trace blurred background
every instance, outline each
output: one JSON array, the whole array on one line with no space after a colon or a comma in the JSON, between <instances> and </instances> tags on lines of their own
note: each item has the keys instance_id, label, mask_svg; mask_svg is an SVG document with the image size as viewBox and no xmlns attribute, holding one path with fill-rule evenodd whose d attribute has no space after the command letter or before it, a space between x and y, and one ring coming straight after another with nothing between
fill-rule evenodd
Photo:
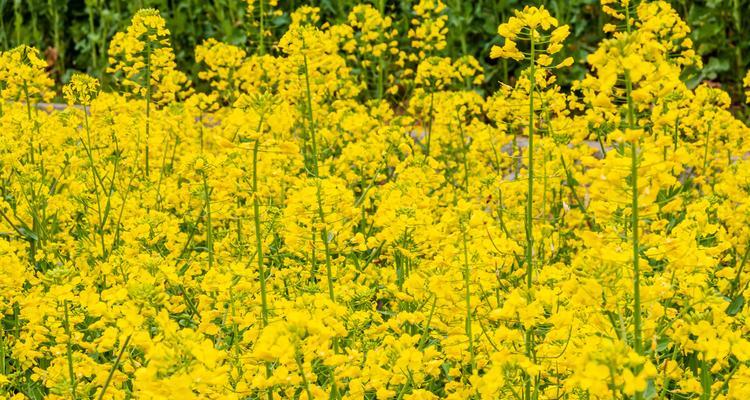
<instances>
[{"instance_id":1,"label":"blurred background","mask_svg":"<svg viewBox=\"0 0 750 400\"><path fill-rule=\"evenodd\" d=\"M246 0L0 0L0 50L10 49L20 44L27 44L37 47L45 53L52 74L58 84L66 83L73 72L82 71L102 79L107 63L107 47L112 35L127 26L134 11L151 6L160 10L172 34L172 41L179 67L195 79L198 69L193 60L193 48L206 38L212 37L227 43L245 46L252 50L257 44L246 28L253 15L249 15ZM446 56L457 57L466 54L474 55L485 69L485 81L480 90L489 92L513 76L512 63L488 59L489 49L500 41L496 27L510 16L513 10L532 4L546 6L561 23L570 24L572 29L566 52L578 62L559 78L563 85L582 76L587 66L583 61L602 37L602 26L609 18L601 13L598 0L558 0L536 1L502 0L444 0L447 7L449 34ZM750 32L744 25L750 23L750 0L671 0L672 5L692 28L692 37L705 64L703 71L693 71L685 79L692 87L703 81L710 81L728 91L738 107L745 101L741 83L749 64ZM266 7L275 3L273 17L267 22L271 31L270 42L281 35L290 21L288 13L302 5L320 7L323 21L333 23L345 21L348 11L362 0L295 0L285 1L264 0ZM388 14L402 33L407 32L415 0L374 0L372 5Z\"/></svg>"}]
</instances>

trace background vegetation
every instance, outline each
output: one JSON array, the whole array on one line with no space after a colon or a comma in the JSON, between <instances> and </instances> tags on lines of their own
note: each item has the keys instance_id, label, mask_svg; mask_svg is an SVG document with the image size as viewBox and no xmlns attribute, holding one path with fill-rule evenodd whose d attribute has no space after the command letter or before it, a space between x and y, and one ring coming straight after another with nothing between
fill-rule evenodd
<instances>
[{"instance_id":1,"label":"background vegetation","mask_svg":"<svg viewBox=\"0 0 750 400\"><path fill-rule=\"evenodd\" d=\"M0 50L6 50L21 44L28 44L44 50L58 84L67 83L73 72L80 71L102 78L107 62L106 55L107 45L114 33L124 28L136 10L146 7L158 8L166 19L172 35L178 66L195 79L198 69L194 61L193 48L206 38L212 37L226 43L256 47L253 35L247 35L246 1L237 0L0 0ZM602 14L597 0L554 0L532 1L508 0L446 0L449 30L447 54L455 58L466 53L475 56L485 67L485 91L495 87L498 80L506 81L516 67L489 59L489 49L501 39L496 32L497 26L511 15L513 10L528 4L545 5L561 23L571 25L573 30L567 51L578 61L583 61L602 37ZM692 38L706 66L689 79L693 88L699 81L708 80L718 83L732 95L735 104L743 104L741 81L749 63L750 31L742 27L750 21L750 0L671 0L673 5L692 28ZM289 13L302 4L320 7L323 20L337 22L344 19L356 0L291 0L278 2L276 16L268 24L280 34L290 22ZM408 31L414 0L373 0L373 5L391 15L404 32ZM560 79L563 84L583 75L586 65L580 62Z\"/></svg>"}]
</instances>

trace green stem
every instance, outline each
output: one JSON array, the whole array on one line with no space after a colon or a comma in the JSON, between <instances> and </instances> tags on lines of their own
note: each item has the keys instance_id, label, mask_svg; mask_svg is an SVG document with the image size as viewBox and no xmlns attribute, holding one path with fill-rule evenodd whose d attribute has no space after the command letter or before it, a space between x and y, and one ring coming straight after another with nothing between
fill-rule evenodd
<instances>
[{"instance_id":1,"label":"green stem","mask_svg":"<svg viewBox=\"0 0 750 400\"><path fill-rule=\"evenodd\" d=\"M89 163L93 176L95 193L96 197L98 218L99 224L98 231L100 239L100 245L102 249L102 257L106 258L107 251L105 243L104 232L104 225L105 223L101 206L100 185L103 189L103 181L94 162L92 151L92 147L88 114L87 110L84 105L83 115L84 113L84 127L86 132L87 144L84 146L85 148Z\"/></svg>"},{"instance_id":2,"label":"green stem","mask_svg":"<svg viewBox=\"0 0 750 400\"><path fill-rule=\"evenodd\" d=\"M431 321L433 317L436 306L437 296L433 294L433 299L429 314L428 315L422 335L418 343L417 348L420 352L426 344L429 337L429 333Z\"/></svg>"},{"instance_id":3,"label":"green stem","mask_svg":"<svg viewBox=\"0 0 750 400\"><path fill-rule=\"evenodd\" d=\"M23 29L23 14L21 8L22 0L14 0L14 23L15 43L16 46L22 45L23 41L21 37L21 33Z\"/></svg>"},{"instance_id":4,"label":"green stem","mask_svg":"<svg viewBox=\"0 0 750 400\"><path fill-rule=\"evenodd\" d=\"M98 400L102 400L111 381L114 374L117 369L126 350L132 335L129 335L125 340L121 349L115 361L110 370L106 380L98 397L97 398Z\"/></svg>"},{"instance_id":5,"label":"green stem","mask_svg":"<svg viewBox=\"0 0 750 400\"><path fill-rule=\"evenodd\" d=\"M736 273L735 277L732 282L731 289L729 297L733 299L737 289L739 288L739 284L741 277L743 269L747 262L750 255L750 243L746 243L746 249L739 266Z\"/></svg>"},{"instance_id":6,"label":"green stem","mask_svg":"<svg viewBox=\"0 0 750 400\"><path fill-rule=\"evenodd\" d=\"M199 118L199 132L200 150L202 154L204 150L204 131L203 116L203 112L201 111Z\"/></svg>"},{"instance_id":7,"label":"green stem","mask_svg":"<svg viewBox=\"0 0 750 400\"><path fill-rule=\"evenodd\" d=\"M27 117L29 121L33 126L34 134L29 136L29 160L31 164L35 163L34 137L39 136L39 132L38 125L34 116L33 118L30 94L28 88L28 83L24 79L23 86L23 91L26 101ZM32 227L33 237L30 237L29 243L30 245L29 252L31 264L35 266L37 265L36 260L37 247L41 247L38 220L35 216L32 221ZM34 212L35 208L34 204L30 204L32 213Z\"/></svg>"},{"instance_id":8,"label":"green stem","mask_svg":"<svg viewBox=\"0 0 750 400\"><path fill-rule=\"evenodd\" d=\"M318 179L317 184L317 189L316 193L319 217L322 225L321 238L324 244L328 290L331 301L335 302L332 268L330 245L330 240L327 227L323 205L320 182Z\"/></svg>"},{"instance_id":9,"label":"green stem","mask_svg":"<svg viewBox=\"0 0 750 400\"><path fill-rule=\"evenodd\" d=\"M209 268L212 268L214 263L214 253L213 238L212 219L210 193L210 189L207 180L207 174L204 170L202 174L203 182L204 197L207 219L207 230L206 237L208 253L208 258Z\"/></svg>"},{"instance_id":10,"label":"green stem","mask_svg":"<svg viewBox=\"0 0 750 400\"><path fill-rule=\"evenodd\" d=\"M631 220L633 244L632 250L633 252L633 272L634 276L633 280L634 300L634 335L635 349L638 354L642 354L641 323L640 286L639 245L639 232L638 187L638 176L637 144L633 143L631 147L631 180L633 185L631 202L632 206Z\"/></svg>"},{"instance_id":11,"label":"green stem","mask_svg":"<svg viewBox=\"0 0 750 400\"><path fill-rule=\"evenodd\" d=\"M145 127L146 131L145 146L145 174L148 179L149 173L149 149L150 127L151 101L152 99L151 70L151 57L152 47L149 41L146 46L146 78L145 76L147 92L146 93L146 116Z\"/></svg>"},{"instance_id":12,"label":"green stem","mask_svg":"<svg viewBox=\"0 0 750 400\"><path fill-rule=\"evenodd\" d=\"M260 214L260 209L258 197L257 163L259 143L259 139L256 139L253 151L253 203L254 219L256 242L256 255L261 293L261 315L264 327L268 325L268 307L267 298L266 275L263 252L263 245L261 233Z\"/></svg>"},{"instance_id":13,"label":"green stem","mask_svg":"<svg viewBox=\"0 0 750 400\"><path fill-rule=\"evenodd\" d=\"M469 190L469 177L468 154L468 146L466 142L465 134L460 115L457 110L457 114L460 135L461 141L461 147L463 155L464 179L464 187L466 192L470 191Z\"/></svg>"},{"instance_id":14,"label":"green stem","mask_svg":"<svg viewBox=\"0 0 750 400\"><path fill-rule=\"evenodd\" d=\"M638 193L638 177L637 140L631 144L631 206L632 248L633 287L634 307L634 349L638 355L642 355L641 310L640 288L639 243L639 216ZM635 111L632 95L632 83L629 72L625 71L625 75L628 118L628 124L630 129L636 128ZM625 6L626 20L626 28L629 35L631 32L630 8ZM638 391L634 397L637 400L642 399L642 394Z\"/></svg>"},{"instance_id":15,"label":"green stem","mask_svg":"<svg viewBox=\"0 0 750 400\"><path fill-rule=\"evenodd\" d=\"M64 328L67 336L66 347L68 369L70 380L70 389L73 400L77 400L76 392L77 384L73 364L71 341L72 338L71 333L69 321L68 305L68 301L64 299Z\"/></svg>"},{"instance_id":16,"label":"green stem","mask_svg":"<svg viewBox=\"0 0 750 400\"><path fill-rule=\"evenodd\" d=\"M470 285L470 269L468 255L466 232L465 226L462 233L463 249L464 273L465 296L466 312L466 334L468 338L470 357L470 371L475 371L475 352L471 325L472 321L471 303L470 300L471 296Z\"/></svg>"},{"instance_id":17,"label":"green stem","mask_svg":"<svg viewBox=\"0 0 750 400\"><path fill-rule=\"evenodd\" d=\"M58 79L62 76L65 67L64 52L63 46L62 42L60 38L60 14L58 10L58 5L53 4L53 0L48 0L48 9L52 15L53 31L53 41L57 55L58 59L57 60L56 67L58 74Z\"/></svg>"},{"instance_id":18,"label":"green stem","mask_svg":"<svg viewBox=\"0 0 750 400\"><path fill-rule=\"evenodd\" d=\"M709 366L705 358L705 354L702 353L700 363L700 374L701 384L703 391L700 398L702 400L710 400L712 396L711 395L711 388L712 384L711 380L711 373L709 370Z\"/></svg>"},{"instance_id":19,"label":"green stem","mask_svg":"<svg viewBox=\"0 0 750 400\"><path fill-rule=\"evenodd\" d=\"M639 224L638 183L638 140L636 139L631 145L631 209L632 247L633 288L634 304L634 349L638 354L642 354L641 321L640 287ZM625 75L628 112L628 124L630 129L636 129L635 110L631 94L632 92L632 82L627 71Z\"/></svg>"},{"instance_id":20,"label":"green stem","mask_svg":"<svg viewBox=\"0 0 750 400\"><path fill-rule=\"evenodd\" d=\"M631 210L632 246L633 294L634 305L633 314L634 321L633 348L637 354L643 355L641 303L640 288L639 221L638 184L638 138L631 143ZM625 75L628 120L628 126L631 130L636 128L635 109L632 97L632 82L630 78L630 74L626 70ZM636 392L634 399L638 400L642 399L642 392Z\"/></svg>"},{"instance_id":21,"label":"green stem","mask_svg":"<svg viewBox=\"0 0 750 400\"><path fill-rule=\"evenodd\" d=\"M705 177L708 177L708 156L710 140L711 126L711 122L709 122L707 126L707 131L706 131L704 148L703 167L703 173Z\"/></svg>"},{"instance_id":22,"label":"green stem","mask_svg":"<svg viewBox=\"0 0 750 400\"><path fill-rule=\"evenodd\" d=\"M431 142L433 125L434 103L434 91L431 91L430 96L430 105L429 112L428 129L426 133L427 137L426 150L426 156L430 156Z\"/></svg>"},{"instance_id":23,"label":"green stem","mask_svg":"<svg viewBox=\"0 0 750 400\"><path fill-rule=\"evenodd\" d=\"M261 233L260 212L260 206L258 196L257 163L260 140L260 135L255 141L253 152L253 174L252 178L253 194L253 208L256 244L256 259L257 263L261 295L261 309L262 327L268 326L268 317L269 311L268 307L267 294L266 272L264 263L263 244ZM270 362L267 362L265 367L266 371L266 378L272 377L272 370ZM273 400L273 388L269 387L267 394L269 400ZM261 117L258 130L259 136L262 131L263 117Z\"/></svg>"},{"instance_id":24,"label":"green stem","mask_svg":"<svg viewBox=\"0 0 750 400\"><path fill-rule=\"evenodd\" d=\"M95 34L94 19L94 4L92 4L92 1L86 1L87 5L86 10L88 15L89 31L89 45L91 50L91 54L92 70L97 71L98 60L96 43L90 38Z\"/></svg>"},{"instance_id":25,"label":"green stem","mask_svg":"<svg viewBox=\"0 0 750 400\"><path fill-rule=\"evenodd\" d=\"M307 55L303 53L304 68L304 72L306 88L306 108L309 127L309 135L311 136L311 140L313 157L313 163L312 168L313 176L318 177L319 173L318 166L318 154L315 123L312 107L312 96L310 83L309 70ZM304 41L303 46L304 48Z\"/></svg>"},{"instance_id":26,"label":"green stem","mask_svg":"<svg viewBox=\"0 0 750 400\"><path fill-rule=\"evenodd\" d=\"M33 138L39 134L38 130L36 126L36 121L33 117L32 110L30 95L28 88L28 83L24 79L23 86L23 91L26 101L27 117L29 121L34 127L35 135L29 135L29 153L30 163L35 163L34 152L35 154Z\"/></svg>"},{"instance_id":27,"label":"green stem","mask_svg":"<svg viewBox=\"0 0 750 400\"><path fill-rule=\"evenodd\" d=\"M378 59L378 67L377 90L377 99L382 100L384 93L384 87L385 63L382 56Z\"/></svg>"},{"instance_id":28,"label":"green stem","mask_svg":"<svg viewBox=\"0 0 750 400\"><path fill-rule=\"evenodd\" d=\"M237 249L238 247L237 256L238 260L241 262L245 248L243 236L243 229L242 218L239 212L242 209L243 205L239 197L236 202L236 206L238 211L237 214L237 222L236 226L237 234Z\"/></svg>"},{"instance_id":29,"label":"green stem","mask_svg":"<svg viewBox=\"0 0 750 400\"><path fill-rule=\"evenodd\" d=\"M295 361L296 361L299 369L299 373L302 379L306 394L308 400L313 400L313 396L311 392L309 383L305 374L304 367L301 358L301 354L297 354L295 357Z\"/></svg>"},{"instance_id":30,"label":"green stem","mask_svg":"<svg viewBox=\"0 0 750 400\"><path fill-rule=\"evenodd\" d=\"M527 301L531 302L531 289L533 285L533 248L534 244L533 231L534 156L534 138L535 128L534 123L535 113L534 102L535 80L535 44L533 35L530 35L530 74L529 78L530 82L529 99L528 140L528 183L525 216L525 224L526 244L525 253L526 275ZM534 354L533 343L533 333L531 329L525 330L525 344L526 356L531 360ZM527 376L525 380L525 399L531 399L531 377Z\"/></svg>"},{"instance_id":31,"label":"green stem","mask_svg":"<svg viewBox=\"0 0 750 400\"><path fill-rule=\"evenodd\" d=\"M259 39L258 37L259 42L258 47L259 55L265 55L265 21L264 0L258 0L259 6L259 33L258 31Z\"/></svg>"}]
</instances>

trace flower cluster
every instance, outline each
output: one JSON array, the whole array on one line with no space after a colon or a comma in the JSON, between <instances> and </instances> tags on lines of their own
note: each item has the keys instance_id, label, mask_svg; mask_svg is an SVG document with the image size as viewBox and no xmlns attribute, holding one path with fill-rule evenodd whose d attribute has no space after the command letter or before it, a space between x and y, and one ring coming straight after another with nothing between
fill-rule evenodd
<instances>
[{"instance_id":1,"label":"flower cluster","mask_svg":"<svg viewBox=\"0 0 750 400\"><path fill-rule=\"evenodd\" d=\"M7 99L19 101L48 101L55 95L52 89L53 81L46 72L47 64L38 50L32 47L22 45L16 48L0 53L0 89L3 99Z\"/></svg>"},{"instance_id":2,"label":"flower cluster","mask_svg":"<svg viewBox=\"0 0 750 400\"><path fill-rule=\"evenodd\" d=\"M165 21L156 9L145 9L137 12L133 17L131 23L125 32L118 32L113 38L109 47L109 65L107 72L114 74L124 89L137 97L144 98L149 98L159 104L165 105L182 98L189 92L189 80L184 73L176 69L175 56L169 42L169 31L166 27Z\"/></svg>"},{"instance_id":3,"label":"flower cluster","mask_svg":"<svg viewBox=\"0 0 750 400\"><path fill-rule=\"evenodd\" d=\"M87 106L91 104L92 100L95 99L98 94L100 87L99 81L95 78L84 74L74 74L71 78L70 83L63 88L63 93L66 99L69 104L78 104Z\"/></svg>"},{"instance_id":4,"label":"flower cluster","mask_svg":"<svg viewBox=\"0 0 750 400\"><path fill-rule=\"evenodd\" d=\"M360 399L745 399L750 398L750 199L750 128L733 113L729 94L709 84L689 85L683 80L690 68L699 68L687 26L666 2L602 1L609 36L586 58L587 72L570 89L558 86L555 73L574 62L565 57L568 32L545 8L525 7L497 29L504 41L491 54L523 63L526 68L489 97L475 89L486 77L476 58L443 55L446 5L436 0L422 0L414 6L415 20L401 25L371 5L355 6L345 21L325 23L318 8L305 6L292 13L289 31L269 33L258 18L259 35L274 45L250 49L207 39L195 49L196 69L204 84L192 91L175 65L164 22L155 10L142 10L110 46L112 76L100 80L76 73L62 91L70 107L50 111L35 105L53 95L45 64L38 51L28 46L0 53L0 390L0 398ZM254 1L249 11L265 18L276 1Z\"/></svg>"},{"instance_id":5,"label":"flower cluster","mask_svg":"<svg viewBox=\"0 0 750 400\"><path fill-rule=\"evenodd\" d=\"M409 56L413 61L419 60L429 56L437 55L446 48L447 43L446 38L448 30L447 24L448 18L445 12L446 8L445 4L439 0L420 0L414 7L415 18L413 18L411 22L413 26L408 32L408 36L411 40L411 45L417 51Z\"/></svg>"}]
</instances>

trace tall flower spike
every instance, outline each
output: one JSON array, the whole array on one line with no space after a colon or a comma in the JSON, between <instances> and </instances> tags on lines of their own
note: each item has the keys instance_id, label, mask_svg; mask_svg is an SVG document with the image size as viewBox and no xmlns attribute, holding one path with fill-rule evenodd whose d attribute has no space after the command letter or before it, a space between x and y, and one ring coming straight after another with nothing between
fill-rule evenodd
<instances>
[{"instance_id":1,"label":"tall flower spike","mask_svg":"<svg viewBox=\"0 0 750 400\"><path fill-rule=\"evenodd\" d=\"M272 34L268 29L269 21L275 16L281 15L282 10L274 10L278 5L278 0L246 0L247 3L246 8L247 23L249 26L250 31L248 34L251 43L254 43L259 55L266 55L266 38Z\"/></svg>"},{"instance_id":2,"label":"tall flower spike","mask_svg":"<svg viewBox=\"0 0 750 400\"><path fill-rule=\"evenodd\" d=\"M570 35L570 29L568 25L559 26L558 21L550 15L544 7L539 8L526 6L522 11L515 10L515 16L510 18L506 23L501 24L498 28L498 34L505 39L503 46L494 45L491 49L490 58L509 58L521 61L532 55L524 53L518 46L518 40L529 41L534 44L533 55L535 59L531 60L539 67L547 68L553 65L552 55L557 54L562 48L562 42ZM568 57L553 67L560 68L572 65L573 59ZM546 48L537 48L541 44L546 44ZM552 27L556 29L549 32Z\"/></svg>"},{"instance_id":3,"label":"tall flower spike","mask_svg":"<svg viewBox=\"0 0 750 400\"><path fill-rule=\"evenodd\" d=\"M145 131L146 135L145 154L145 176L149 175L149 158L150 116L152 103L163 106L189 95L191 91L187 76L176 68L175 55L170 45L169 36L165 21L156 9L142 9L137 12L125 32L119 32L113 37L109 50L109 60L110 66L107 71L115 74L120 84L134 96L146 100L146 108Z\"/></svg>"},{"instance_id":4,"label":"tall flower spike","mask_svg":"<svg viewBox=\"0 0 750 400\"><path fill-rule=\"evenodd\" d=\"M528 139L526 152L527 156L527 185L524 216L525 243L523 261L519 260L519 268L523 267L525 272L526 305L529 309L534 302L536 264L540 258L538 253L540 248L535 240L535 222L536 216L534 206L535 156L535 137L537 110L544 99L538 91L554 81L554 76L548 77L547 70L553 66L554 57L562 48L562 41L570 34L567 26L558 27L559 23L544 7L526 7L520 12L516 11L514 16L498 27L498 34L506 39L503 46L492 46L490 57L494 58L511 58L518 61L529 60L529 65L526 77L520 77L517 87L528 94L527 102L528 106L527 133ZM534 328L530 326L524 331L525 353L529 363L535 363L536 346ZM524 372L524 398L532 398L532 381L539 379L536 372L529 369ZM527 42L528 53L524 53L518 46L519 41ZM568 58L554 67L560 67L570 65L573 59Z\"/></svg>"},{"instance_id":5,"label":"tall flower spike","mask_svg":"<svg viewBox=\"0 0 750 400\"><path fill-rule=\"evenodd\" d=\"M414 61L430 56L436 55L447 47L446 37L448 32L447 23L449 17L445 14L446 6L441 0L422 0L414 6L414 11L416 18L412 19L412 23L413 27L408 31L408 36L411 40L412 47L418 52L410 55Z\"/></svg>"},{"instance_id":6,"label":"tall flower spike","mask_svg":"<svg viewBox=\"0 0 750 400\"><path fill-rule=\"evenodd\" d=\"M5 52L0 52L0 95L2 99L15 101L22 100L27 96L31 99L38 99L44 101L49 101L54 94L52 88L54 83L46 71L47 65L37 48L22 45Z\"/></svg>"},{"instance_id":7,"label":"tall flower spike","mask_svg":"<svg viewBox=\"0 0 750 400\"><path fill-rule=\"evenodd\" d=\"M113 73L118 78L118 82L134 96L143 98L149 97L158 104L163 105L175 100L183 98L190 93L190 83L186 75L177 69L175 61L175 55L170 45L169 31L166 27L166 22L155 9L142 9L135 14L126 30L115 34L109 48L109 65L107 72Z\"/></svg>"}]
</instances>

